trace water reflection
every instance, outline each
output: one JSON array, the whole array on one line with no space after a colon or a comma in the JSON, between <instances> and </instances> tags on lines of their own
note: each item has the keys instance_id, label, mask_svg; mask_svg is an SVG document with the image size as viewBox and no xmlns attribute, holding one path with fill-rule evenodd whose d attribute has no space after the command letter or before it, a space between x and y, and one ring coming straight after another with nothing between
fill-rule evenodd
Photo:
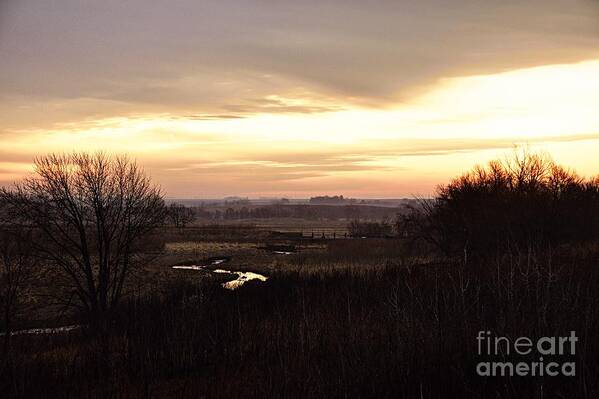
<instances>
[{"instance_id":1,"label":"water reflection","mask_svg":"<svg viewBox=\"0 0 599 399\"><path fill-rule=\"evenodd\" d=\"M226 282L222 284L223 288L227 289L234 290L240 287L247 282L254 280L265 281L269 278L258 273L250 272L245 272L237 271L233 272L221 269L217 269L212 272L217 273L221 273L236 274L238 277L234 280Z\"/></svg>"},{"instance_id":2,"label":"water reflection","mask_svg":"<svg viewBox=\"0 0 599 399\"><path fill-rule=\"evenodd\" d=\"M70 326L65 326L53 328L38 328L22 330L19 330L11 332L11 336L20 335L29 335L50 334L54 334L66 332L81 328L81 325L68 325ZM5 336L7 332L1 332L0 336Z\"/></svg>"},{"instance_id":3,"label":"water reflection","mask_svg":"<svg viewBox=\"0 0 599 399\"><path fill-rule=\"evenodd\" d=\"M252 272L232 271L221 269L210 270L206 266L202 265L176 265L171 267L174 269L193 270L203 271L222 274L233 274L237 275L237 279L226 282L220 285L225 289L234 290L240 287L247 282L252 280L265 281L269 278L258 273ZM211 263L214 264L225 263L220 261L219 263Z\"/></svg>"}]
</instances>

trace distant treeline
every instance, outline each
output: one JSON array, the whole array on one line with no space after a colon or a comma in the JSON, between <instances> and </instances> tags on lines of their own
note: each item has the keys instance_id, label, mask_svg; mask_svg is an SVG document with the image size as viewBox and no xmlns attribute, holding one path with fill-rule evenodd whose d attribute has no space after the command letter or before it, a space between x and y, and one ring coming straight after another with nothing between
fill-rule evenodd
<instances>
[{"instance_id":1,"label":"distant treeline","mask_svg":"<svg viewBox=\"0 0 599 399\"><path fill-rule=\"evenodd\" d=\"M197 219L212 220L231 220L254 219L287 218L341 220L352 220L356 219L375 220L381 220L394 217L399 213L404 213L409 209L405 206L395 207L388 207L364 205L346 205L342 206L328 205L292 205L275 204L252 207L245 206L237 207L226 207L213 209L201 207L193 208Z\"/></svg>"},{"instance_id":2,"label":"distant treeline","mask_svg":"<svg viewBox=\"0 0 599 399\"><path fill-rule=\"evenodd\" d=\"M335 204L354 203L358 201L355 199L348 199L341 195L330 196L326 195L327 196L321 196L311 197L309 201L311 205L312 204Z\"/></svg>"}]
</instances>

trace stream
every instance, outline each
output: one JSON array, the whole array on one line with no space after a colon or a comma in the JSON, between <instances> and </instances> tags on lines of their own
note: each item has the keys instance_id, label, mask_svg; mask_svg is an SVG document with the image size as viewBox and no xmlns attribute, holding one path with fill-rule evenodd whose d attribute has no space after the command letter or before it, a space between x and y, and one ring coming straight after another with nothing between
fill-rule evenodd
<instances>
[{"instance_id":1,"label":"stream","mask_svg":"<svg viewBox=\"0 0 599 399\"><path fill-rule=\"evenodd\" d=\"M176 265L171 268L176 269L204 271L221 274L228 274L237 275L236 279L222 283L221 286L226 289L231 290L237 289L249 281L256 280L264 282L269 277L253 272L232 271L221 269L216 269L214 270L208 269L206 265ZM81 325L70 325L54 328L39 328L20 330L11 332L11 336L26 335L54 334L67 332L81 328ZM217 265L228 262L228 258L217 258L211 260L209 264L210 266ZM6 332L0 332L0 337L5 336Z\"/></svg>"},{"instance_id":2,"label":"stream","mask_svg":"<svg viewBox=\"0 0 599 399\"><path fill-rule=\"evenodd\" d=\"M67 326L58 327L52 328L38 328L12 331L10 336L27 335L53 334L67 332L81 328L81 325L69 325ZM6 335L6 332L1 332L0 337Z\"/></svg>"},{"instance_id":3,"label":"stream","mask_svg":"<svg viewBox=\"0 0 599 399\"><path fill-rule=\"evenodd\" d=\"M268 279L268 277L258 273L252 272L232 271L221 269L216 269L212 270L207 267L208 265L176 265L171 267L174 269L193 270L222 274L232 274L237 275L236 279L222 283L221 286L226 289L231 290L237 289L249 281L256 280L264 282ZM217 265L222 263L226 263L229 259L221 258L223 259L215 258L210 261L209 265Z\"/></svg>"}]
</instances>

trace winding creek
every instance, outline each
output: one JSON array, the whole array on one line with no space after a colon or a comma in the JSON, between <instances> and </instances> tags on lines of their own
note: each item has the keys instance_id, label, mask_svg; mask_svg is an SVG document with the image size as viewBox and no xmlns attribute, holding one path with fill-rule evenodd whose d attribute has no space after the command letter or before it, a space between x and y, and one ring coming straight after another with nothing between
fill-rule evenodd
<instances>
[{"instance_id":1,"label":"winding creek","mask_svg":"<svg viewBox=\"0 0 599 399\"><path fill-rule=\"evenodd\" d=\"M203 271L212 273L237 275L237 278L223 283L221 285L224 289L235 290L242 286L247 282L256 280L262 282L266 281L268 277L258 273L253 272L233 271L222 269L209 269L208 266L213 266L222 264L228 262L229 258L215 258L210 260L209 265L179 265L171 266L171 268L176 269ZM69 325L55 328L38 328L22 330L19 330L11 332L11 336L22 335L29 335L52 334L63 333L79 329L83 326L79 325ZM5 336L7 332L0 332L0 337Z\"/></svg>"},{"instance_id":2,"label":"winding creek","mask_svg":"<svg viewBox=\"0 0 599 399\"><path fill-rule=\"evenodd\" d=\"M220 274L226 274L237 275L237 278L221 284L222 287L229 290L235 290L242 286L247 282L255 280L265 282L268 278L268 277L258 273L253 272L233 271L222 269L210 269L207 267L217 265L228 262L228 258L214 258L216 259L211 259L209 265L180 265L170 266L174 269L194 270Z\"/></svg>"},{"instance_id":3,"label":"winding creek","mask_svg":"<svg viewBox=\"0 0 599 399\"><path fill-rule=\"evenodd\" d=\"M254 280L265 281L269 278L258 273L250 272L245 272L237 271L233 272L221 269L217 269L212 271L215 273L224 273L235 274L238 276L237 279L226 282L222 284L222 287L226 289L234 290L240 287L245 283Z\"/></svg>"},{"instance_id":4,"label":"winding creek","mask_svg":"<svg viewBox=\"0 0 599 399\"><path fill-rule=\"evenodd\" d=\"M67 332L78 329L82 327L81 325L70 325L66 326L51 328L38 328L12 331L10 336L27 335L53 334L54 334ZM1 332L0 337L5 336L7 332Z\"/></svg>"}]
</instances>

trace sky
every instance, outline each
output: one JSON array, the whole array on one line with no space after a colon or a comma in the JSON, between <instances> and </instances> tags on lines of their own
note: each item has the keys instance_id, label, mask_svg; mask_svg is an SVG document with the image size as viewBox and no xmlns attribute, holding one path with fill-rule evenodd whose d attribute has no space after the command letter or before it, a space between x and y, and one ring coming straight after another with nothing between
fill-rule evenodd
<instances>
[{"instance_id":1,"label":"sky","mask_svg":"<svg viewBox=\"0 0 599 399\"><path fill-rule=\"evenodd\" d=\"M393 198L432 194L437 184L442 184L476 165L507 156L517 145L548 153L557 161L586 176L599 175L599 0L487 1L462 0L380 1L323 0L315 1L228 0L210 1L184 0L158 1L150 0L0 0L0 185L6 185L31 173L33 157L53 152L100 151L128 154L139 162L169 198L211 198L231 196L304 198L324 194L360 197Z\"/></svg>"}]
</instances>

